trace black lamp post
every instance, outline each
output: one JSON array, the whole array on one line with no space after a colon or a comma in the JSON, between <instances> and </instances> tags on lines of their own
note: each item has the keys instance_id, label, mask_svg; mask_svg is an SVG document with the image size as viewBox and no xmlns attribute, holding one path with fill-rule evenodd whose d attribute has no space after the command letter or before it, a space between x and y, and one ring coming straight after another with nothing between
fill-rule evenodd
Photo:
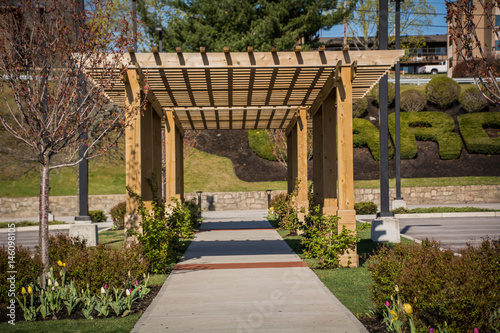
<instances>
[{"instance_id":1,"label":"black lamp post","mask_svg":"<svg viewBox=\"0 0 500 333\"><path fill-rule=\"evenodd\" d=\"M198 191L196 192L198 200L198 205L200 213L201 215L201 208L202 206L201 201L201 197L202 191Z\"/></svg>"},{"instance_id":2,"label":"black lamp post","mask_svg":"<svg viewBox=\"0 0 500 333\"><path fill-rule=\"evenodd\" d=\"M159 39L158 46L159 52L160 52L164 51L162 49L162 37L164 30L162 27L155 27L155 31L158 33Z\"/></svg>"},{"instance_id":3,"label":"black lamp post","mask_svg":"<svg viewBox=\"0 0 500 333\"><path fill-rule=\"evenodd\" d=\"M401 169L400 146L400 62L399 59L395 66L395 152L396 174L396 196L395 200L403 200L401 193ZM391 0L391 3L395 3L395 48L400 50L400 4L405 0Z\"/></svg>"},{"instance_id":4,"label":"black lamp post","mask_svg":"<svg viewBox=\"0 0 500 333\"><path fill-rule=\"evenodd\" d=\"M385 74L380 81L379 85L380 115L379 119L380 125L380 184L381 210L377 215L380 217L389 217L393 216L389 208L389 152L388 148L389 140L388 136L389 132L388 127L388 74ZM388 0L379 0L379 50L388 50Z\"/></svg>"}]
</instances>

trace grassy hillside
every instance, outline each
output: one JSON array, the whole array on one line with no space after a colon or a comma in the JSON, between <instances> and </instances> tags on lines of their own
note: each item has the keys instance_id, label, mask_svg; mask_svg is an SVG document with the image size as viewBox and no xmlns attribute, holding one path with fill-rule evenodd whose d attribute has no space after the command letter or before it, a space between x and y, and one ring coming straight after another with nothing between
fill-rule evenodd
<instances>
[{"instance_id":1,"label":"grassy hillside","mask_svg":"<svg viewBox=\"0 0 500 333\"><path fill-rule=\"evenodd\" d=\"M245 182L236 177L231 161L226 158L213 155L196 150L194 154L185 162L185 192L203 191L208 192L241 191L284 190L288 187L286 182ZM114 161L107 157L99 161L91 161L89 167L89 191L90 195L101 194L125 194L125 171L124 162ZM20 177L13 180L0 181L0 197L12 197L37 196L39 192L39 170L33 169ZM449 177L447 178L426 178L402 179L402 186L412 187L417 186L438 186L461 185L492 184L500 184L500 177ZM50 185L50 195L56 196L69 195L76 195L76 168L69 168L57 169L51 172ZM355 188L378 188L381 183L377 180L370 180L366 181L355 181ZM394 186L394 180L391 180L391 186Z\"/></svg>"}]
</instances>

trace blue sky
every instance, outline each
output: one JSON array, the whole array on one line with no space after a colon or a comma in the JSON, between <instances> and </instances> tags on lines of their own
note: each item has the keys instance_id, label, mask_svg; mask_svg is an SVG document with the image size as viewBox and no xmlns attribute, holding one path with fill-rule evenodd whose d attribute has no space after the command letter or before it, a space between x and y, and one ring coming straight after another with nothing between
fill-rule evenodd
<instances>
[{"instance_id":1,"label":"blue sky","mask_svg":"<svg viewBox=\"0 0 500 333\"><path fill-rule=\"evenodd\" d=\"M427 27L423 32L424 35L447 34L445 15L446 17L446 6L444 0L428 0L428 3L434 7L437 15L434 17L432 26ZM344 31L343 25L334 26L334 27L328 31L322 31L322 37L343 37Z\"/></svg>"}]
</instances>

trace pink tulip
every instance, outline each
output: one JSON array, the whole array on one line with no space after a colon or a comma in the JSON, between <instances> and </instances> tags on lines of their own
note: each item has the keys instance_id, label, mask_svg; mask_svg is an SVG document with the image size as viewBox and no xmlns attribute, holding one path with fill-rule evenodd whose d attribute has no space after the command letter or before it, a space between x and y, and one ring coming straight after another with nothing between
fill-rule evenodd
<instances>
[{"instance_id":1,"label":"pink tulip","mask_svg":"<svg viewBox=\"0 0 500 333\"><path fill-rule=\"evenodd\" d=\"M104 288L107 289L107 284L105 284Z\"/></svg>"},{"instance_id":2,"label":"pink tulip","mask_svg":"<svg viewBox=\"0 0 500 333\"><path fill-rule=\"evenodd\" d=\"M390 305L390 304L387 300L386 303L385 303L388 308Z\"/></svg>"},{"instance_id":3,"label":"pink tulip","mask_svg":"<svg viewBox=\"0 0 500 333\"><path fill-rule=\"evenodd\" d=\"M429 333L434 333L434 332L433 328L430 328L429 331Z\"/></svg>"},{"instance_id":4,"label":"pink tulip","mask_svg":"<svg viewBox=\"0 0 500 333\"><path fill-rule=\"evenodd\" d=\"M477 327L474 327L474 333L479 333L479 331Z\"/></svg>"},{"instance_id":5,"label":"pink tulip","mask_svg":"<svg viewBox=\"0 0 500 333\"><path fill-rule=\"evenodd\" d=\"M140 285L139 284L137 280L135 282L136 286Z\"/></svg>"}]
</instances>

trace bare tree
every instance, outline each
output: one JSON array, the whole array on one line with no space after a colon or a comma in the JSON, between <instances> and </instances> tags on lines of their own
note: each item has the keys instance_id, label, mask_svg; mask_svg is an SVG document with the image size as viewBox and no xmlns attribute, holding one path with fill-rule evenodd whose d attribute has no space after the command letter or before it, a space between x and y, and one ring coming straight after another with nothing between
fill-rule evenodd
<instances>
[{"instance_id":1,"label":"bare tree","mask_svg":"<svg viewBox=\"0 0 500 333\"><path fill-rule=\"evenodd\" d=\"M281 166L287 169L287 140L285 130L275 129L266 129L266 133L267 133L272 150L274 156ZM307 158L309 161L312 157L312 130L308 130L307 135Z\"/></svg>"},{"instance_id":2,"label":"bare tree","mask_svg":"<svg viewBox=\"0 0 500 333\"><path fill-rule=\"evenodd\" d=\"M483 41L477 36L480 34L484 35L484 29L491 29L491 32L496 36L495 40L500 40L499 32L500 28L496 25L495 7L497 11L500 9L500 1L484 0L457 0L453 2L446 0L447 10L447 20L449 24L448 34L455 45L455 51L459 59L461 59L465 62L468 72L472 74L476 84L483 94L488 100L496 105L500 105L500 88L496 79L500 75L490 61L492 53L488 51L495 47L495 45L489 45L487 41Z\"/></svg>"},{"instance_id":3,"label":"bare tree","mask_svg":"<svg viewBox=\"0 0 500 333\"><path fill-rule=\"evenodd\" d=\"M105 92L119 80L124 70L120 70L124 53L133 43L135 37L130 32L127 22L115 23L110 16L112 1L89 0L83 9L81 0L26 0L18 2L0 0L0 85L7 105L6 109L0 110L0 121L9 133L26 144L34 153L40 166L39 235L41 256L45 273L49 270L48 240L49 171L58 168L76 165L84 159L88 159L101 155L111 147L115 146L137 109L129 108L122 112L108 112L104 114L108 102ZM6 86L14 96L12 104L5 97ZM82 157L77 153L83 146L86 150Z\"/></svg>"}]
</instances>

